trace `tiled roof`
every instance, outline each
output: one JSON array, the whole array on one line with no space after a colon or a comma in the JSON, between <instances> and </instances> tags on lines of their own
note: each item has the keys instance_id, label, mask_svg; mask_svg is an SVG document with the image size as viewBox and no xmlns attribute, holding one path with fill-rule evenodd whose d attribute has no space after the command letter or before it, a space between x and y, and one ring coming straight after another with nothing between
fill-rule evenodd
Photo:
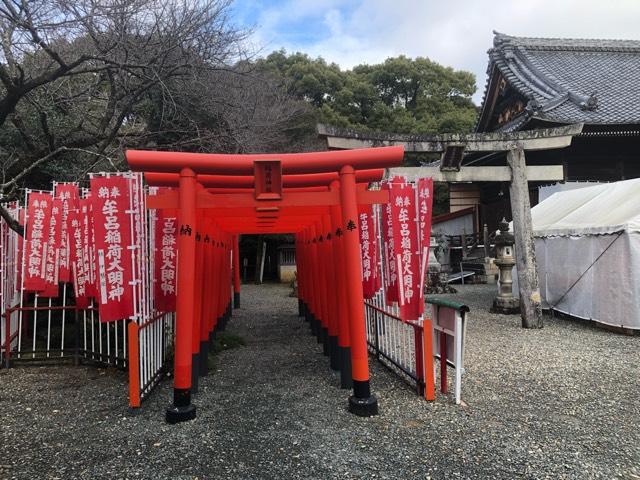
<instances>
[{"instance_id":1,"label":"tiled roof","mask_svg":"<svg viewBox=\"0 0 640 480\"><path fill-rule=\"evenodd\" d=\"M512 87L529 100L525 112L502 129L517 130L529 119L534 118L558 123L615 124L640 123L640 41L620 40L556 39L514 37L495 32L494 47L488 51L490 61L488 71L490 78L495 66ZM489 113L483 110L491 107L484 104L487 100L491 82L489 78L481 115Z\"/></svg>"}]
</instances>

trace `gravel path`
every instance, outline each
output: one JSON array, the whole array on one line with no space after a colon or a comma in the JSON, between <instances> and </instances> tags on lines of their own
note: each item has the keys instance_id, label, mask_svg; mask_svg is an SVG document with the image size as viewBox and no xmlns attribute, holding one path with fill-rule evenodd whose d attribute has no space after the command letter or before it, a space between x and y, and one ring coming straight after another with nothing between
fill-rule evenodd
<instances>
[{"instance_id":1,"label":"gravel path","mask_svg":"<svg viewBox=\"0 0 640 480\"><path fill-rule=\"evenodd\" d=\"M245 338L247 345L218 355L216 370L200 383L197 421L173 426L164 423L164 410L171 393L171 382L164 382L135 416L126 410L126 377L120 372L81 367L17 368L0 372L0 478L58 478L243 479L292 478L421 478L640 479L640 339L603 331L583 323L548 318L542 331L521 330L518 316L495 316L486 312L494 291L491 286L463 286L456 297L471 305L463 394L467 407L454 406L452 398L439 396L435 403L424 402L392 374L372 361L372 387L379 399L381 414L373 418L357 418L346 411L347 392L338 388L339 380L297 314L297 304L284 286L243 286L243 308L235 311L228 330Z\"/></svg>"}]
</instances>

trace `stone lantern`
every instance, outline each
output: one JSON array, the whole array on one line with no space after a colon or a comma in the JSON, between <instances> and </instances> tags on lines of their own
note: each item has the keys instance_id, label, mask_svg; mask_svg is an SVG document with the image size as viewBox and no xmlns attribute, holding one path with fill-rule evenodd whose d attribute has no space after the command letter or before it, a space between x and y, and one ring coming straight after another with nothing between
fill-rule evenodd
<instances>
[{"instance_id":1,"label":"stone lantern","mask_svg":"<svg viewBox=\"0 0 640 480\"><path fill-rule=\"evenodd\" d=\"M496 313L509 314L519 313L519 300L513 296L512 289L513 279L512 274L512 270L515 264L514 249L515 238L509 231L509 225L504 218L499 225L499 234L495 236L496 256L495 264L499 269L498 294L493 303L491 311Z\"/></svg>"}]
</instances>

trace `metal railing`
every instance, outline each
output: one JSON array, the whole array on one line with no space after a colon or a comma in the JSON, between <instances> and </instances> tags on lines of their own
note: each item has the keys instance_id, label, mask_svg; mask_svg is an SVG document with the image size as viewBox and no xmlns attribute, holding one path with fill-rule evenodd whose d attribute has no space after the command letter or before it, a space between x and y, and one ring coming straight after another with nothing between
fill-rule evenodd
<instances>
[{"instance_id":1,"label":"metal railing","mask_svg":"<svg viewBox=\"0 0 640 480\"><path fill-rule=\"evenodd\" d=\"M129 348L128 355L131 360L129 364L129 402L131 407L139 407L142 400L148 397L155 386L159 383L166 372L168 361L173 352L173 343L175 324L175 312L159 312L149 320L141 325L131 322L128 326Z\"/></svg>"},{"instance_id":2,"label":"metal railing","mask_svg":"<svg viewBox=\"0 0 640 480\"><path fill-rule=\"evenodd\" d=\"M431 308L430 319L414 321L405 321L393 312L385 309L384 304L380 301L381 295L377 295L369 301L365 301L366 332L369 351L379 361L412 386L420 396L427 396L428 390L433 391L438 371L440 390L443 394L448 394L448 368L454 368L453 382L456 405L461 402L461 393L466 325L466 315L470 308L457 301L430 298L425 301ZM437 362L433 366L433 376L425 375L424 352L429 352ZM425 325L430 327L425 338Z\"/></svg>"},{"instance_id":3,"label":"metal railing","mask_svg":"<svg viewBox=\"0 0 640 480\"><path fill-rule=\"evenodd\" d=\"M438 298L429 298L425 301L431 308L431 315L433 319L433 357L439 360L440 368L440 391L446 395L448 388L447 369L450 367L454 369L454 392L456 405L461 403L461 397L462 375L464 371L464 349L465 343L467 314L470 308L462 303L453 300Z\"/></svg>"},{"instance_id":4,"label":"metal railing","mask_svg":"<svg viewBox=\"0 0 640 480\"><path fill-rule=\"evenodd\" d=\"M11 325L16 324L15 331L5 337L2 346L2 366L9 368L13 363L27 363L31 362L42 363L72 361L76 364L86 363L123 368L127 367L127 355L126 320L104 323L99 321L97 307L92 306L86 309L78 309L73 305L50 305L38 306L36 301L34 305L18 305L8 308L3 315L3 322L6 331L11 331Z\"/></svg>"},{"instance_id":5,"label":"metal railing","mask_svg":"<svg viewBox=\"0 0 640 480\"><path fill-rule=\"evenodd\" d=\"M281 247L279 250L279 265L295 265L296 263L295 251L295 247Z\"/></svg>"},{"instance_id":6,"label":"metal railing","mask_svg":"<svg viewBox=\"0 0 640 480\"><path fill-rule=\"evenodd\" d=\"M370 353L384 365L389 368L414 387L418 395L423 395L425 386L423 358L423 327L421 321L404 321L394 313L384 309L381 302L381 295L377 295L369 301L365 301L365 310L367 341Z\"/></svg>"}]
</instances>

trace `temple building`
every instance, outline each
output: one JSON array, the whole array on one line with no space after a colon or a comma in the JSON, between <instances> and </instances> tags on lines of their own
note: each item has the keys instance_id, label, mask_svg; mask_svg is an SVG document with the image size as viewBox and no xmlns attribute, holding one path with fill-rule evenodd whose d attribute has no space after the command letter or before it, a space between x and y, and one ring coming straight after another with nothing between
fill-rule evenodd
<instances>
[{"instance_id":1,"label":"temple building","mask_svg":"<svg viewBox=\"0 0 640 480\"><path fill-rule=\"evenodd\" d=\"M607 182L640 177L640 159L636 150L640 139L640 41L618 40L597 40L515 37L495 32L494 47L489 50L488 78L475 132L512 132L580 123L584 123L584 128L568 148L529 152L526 160L528 165L563 164L565 182ZM500 216L510 217L507 187L503 185L489 183L485 184L460 184L451 186L451 209L468 208L477 204L479 220L494 229ZM473 154L465 157L462 165L505 165L505 154L498 152L487 155ZM539 184L530 183L530 194L532 206L538 203Z\"/></svg>"}]
</instances>

